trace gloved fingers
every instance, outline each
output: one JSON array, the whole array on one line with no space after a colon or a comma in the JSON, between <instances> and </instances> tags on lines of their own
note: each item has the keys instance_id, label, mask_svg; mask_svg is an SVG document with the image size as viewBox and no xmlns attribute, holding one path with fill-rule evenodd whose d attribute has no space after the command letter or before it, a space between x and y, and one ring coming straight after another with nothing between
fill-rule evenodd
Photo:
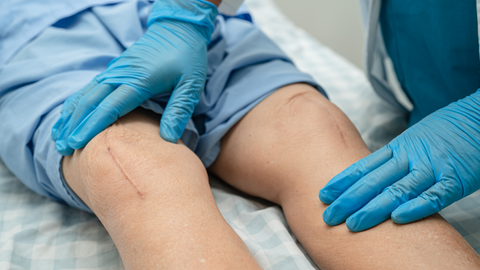
<instances>
[{"instance_id":1,"label":"gloved fingers","mask_svg":"<svg viewBox=\"0 0 480 270\"><path fill-rule=\"evenodd\" d=\"M52 129L51 135L51 139L55 141L59 138L62 131L63 131L64 127L68 122L71 116L71 112L70 114L65 113L62 113L57 121L54 125Z\"/></svg>"},{"instance_id":2,"label":"gloved fingers","mask_svg":"<svg viewBox=\"0 0 480 270\"><path fill-rule=\"evenodd\" d=\"M399 163L397 159L392 159L387 162L365 176L353 185L329 206L323 213L323 218L326 224L333 226L337 225L345 221L347 218L360 209L382 192L382 190L396 182L408 174L408 164L403 163Z\"/></svg>"},{"instance_id":3,"label":"gloved fingers","mask_svg":"<svg viewBox=\"0 0 480 270\"><path fill-rule=\"evenodd\" d=\"M404 203L416 197L435 183L434 175L430 175L416 171L412 171L407 176L384 189L382 193L377 196L366 205L347 219L346 224L348 229L353 232L357 232L365 230L377 225L391 217L392 212L398 207Z\"/></svg>"},{"instance_id":4,"label":"gloved fingers","mask_svg":"<svg viewBox=\"0 0 480 270\"><path fill-rule=\"evenodd\" d=\"M204 83L188 83L188 82L181 85L174 90L169 100L164 113L162 116L160 126L160 136L165 140L169 142L176 143L182 135L188 121L191 118L195 108L199 101L201 92L203 91Z\"/></svg>"},{"instance_id":5,"label":"gloved fingers","mask_svg":"<svg viewBox=\"0 0 480 270\"><path fill-rule=\"evenodd\" d=\"M445 181L440 181L421 194L416 198L409 201L401 205L394 211L392 213L391 217L394 222L398 224L404 224L413 222L441 211L442 209L459 200L463 197L461 184L454 180L443 180Z\"/></svg>"},{"instance_id":6,"label":"gloved fingers","mask_svg":"<svg viewBox=\"0 0 480 270\"><path fill-rule=\"evenodd\" d=\"M60 117L55 124L52 129L51 137L55 142L59 137L60 133L68 122L77 104L83 97L87 93L92 89L98 85L98 80L94 79L79 91L67 99L62 106L60 112L61 116Z\"/></svg>"},{"instance_id":7,"label":"gloved fingers","mask_svg":"<svg viewBox=\"0 0 480 270\"><path fill-rule=\"evenodd\" d=\"M116 89L116 85L104 84L99 84L88 92L83 95L82 98L77 101L74 109L71 113L70 118L65 128L68 128L68 132L66 133L66 137L60 137L59 139L67 140L67 138L76 128L96 107L110 94Z\"/></svg>"},{"instance_id":8,"label":"gloved fingers","mask_svg":"<svg viewBox=\"0 0 480 270\"><path fill-rule=\"evenodd\" d=\"M73 154L74 151L75 150L68 146L66 139L57 139L55 143L56 143L56 148L59 153L63 156L68 156L72 154ZM68 136L66 135L69 131L69 130L65 128L60 131L58 136L60 137L58 138L65 138Z\"/></svg>"},{"instance_id":9,"label":"gloved fingers","mask_svg":"<svg viewBox=\"0 0 480 270\"><path fill-rule=\"evenodd\" d=\"M76 106L70 114L66 114L62 124L57 131L56 142L57 151L63 155L69 155L73 153L73 149L78 149L72 147L68 145L68 138L70 135L83 120L87 115L91 113L106 96L114 90L114 86L106 84L101 84L96 87L90 91L86 93L76 102ZM64 110L64 114L68 113Z\"/></svg>"},{"instance_id":10,"label":"gloved fingers","mask_svg":"<svg viewBox=\"0 0 480 270\"><path fill-rule=\"evenodd\" d=\"M56 123L54 125L52 129L51 138L55 141L57 140L64 127L68 122L75 107L71 105L75 103L81 98L81 96L78 91L77 93L67 99L62 106L62 107L60 111L60 116Z\"/></svg>"},{"instance_id":11,"label":"gloved fingers","mask_svg":"<svg viewBox=\"0 0 480 270\"><path fill-rule=\"evenodd\" d=\"M133 110L150 97L149 95L143 93L128 85L122 85L116 89L101 102L90 114L85 117L81 123L77 125L75 129L68 138L67 142L70 147L74 149L78 149L83 147L92 139L122 116Z\"/></svg>"},{"instance_id":12,"label":"gloved fingers","mask_svg":"<svg viewBox=\"0 0 480 270\"><path fill-rule=\"evenodd\" d=\"M87 93L96 87L99 83L97 79L97 77L96 77L86 85L76 93L66 100L63 105L60 112L62 113L67 110L71 110L75 109L77 102Z\"/></svg>"},{"instance_id":13,"label":"gloved fingers","mask_svg":"<svg viewBox=\"0 0 480 270\"><path fill-rule=\"evenodd\" d=\"M359 180L370 172L376 169L387 162L392 158L392 151L390 147L387 146L382 148L368 156L360 160L349 167L337 175L329 181L325 187L320 190L319 194L319 198L322 202L326 204L330 204L334 201L341 195L349 188Z\"/></svg>"}]
</instances>

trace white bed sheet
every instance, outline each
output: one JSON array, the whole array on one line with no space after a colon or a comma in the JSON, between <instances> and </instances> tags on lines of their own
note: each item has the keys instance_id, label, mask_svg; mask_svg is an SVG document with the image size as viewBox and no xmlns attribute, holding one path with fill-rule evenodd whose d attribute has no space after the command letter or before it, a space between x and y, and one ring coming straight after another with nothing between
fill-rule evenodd
<instances>
[{"instance_id":1,"label":"white bed sheet","mask_svg":"<svg viewBox=\"0 0 480 270\"><path fill-rule=\"evenodd\" d=\"M114 244L103 227L95 216L54 202L31 192L12 175L0 161L0 269L123 269L122 263ZM338 105L350 118L359 130L370 149L375 150L381 147L398 134L407 126L403 115L391 109L373 93L362 71L335 53L312 38L304 31L296 27L285 18L271 0L247 0L247 4L256 22L294 61L300 69L312 75L328 92L332 101ZM243 195L217 180L212 178L211 183L214 196L218 206L224 217L245 242L252 253L264 269L318 269L304 251L287 226L285 218L279 207L270 203ZM441 212L469 242L476 250L480 252L480 196L478 192Z\"/></svg>"}]
</instances>

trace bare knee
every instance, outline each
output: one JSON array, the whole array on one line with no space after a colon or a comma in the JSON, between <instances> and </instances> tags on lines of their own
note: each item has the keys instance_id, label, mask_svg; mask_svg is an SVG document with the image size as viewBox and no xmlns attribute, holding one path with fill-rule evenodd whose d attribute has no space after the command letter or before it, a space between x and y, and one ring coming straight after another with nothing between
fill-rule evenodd
<instances>
[{"instance_id":1,"label":"bare knee","mask_svg":"<svg viewBox=\"0 0 480 270\"><path fill-rule=\"evenodd\" d=\"M160 138L157 129L158 122L140 121L135 117L133 122L130 118L123 119L102 132L89 142L85 148L75 151L74 155L64 158L64 174L67 182L82 200L97 214L115 213L144 204L159 197L173 188L179 188L171 183L172 179L176 179L179 183L208 186L208 179L202 163L190 150L183 145L167 143Z\"/></svg>"},{"instance_id":2,"label":"bare knee","mask_svg":"<svg viewBox=\"0 0 480 270\"><path fill-rule=\"evenodd\" d=\"M334 105L314 88L305 84L295 84L282 88L268 97L248 113L222 140L222 151L217 160L210 169L221 177L232 183L237 187L251 194L262 197L278 203L284 191L295 191L296 187L301 188L311 177L299 178L302 173L298 168L314 167L319 171L327 171L335 169L342 170L345 163L352 163L357 161L354 157L368 154L368 150L355 128L346 116ZM255 182L248 182L243 179L255 179ZM353 156L352 151L360 153Z\"/></svg>"},{"instance_id":3,"label":"bare knee","mask_svg":"<svg viewBox=\"0 0 480 270\"><path fill-rule=\"evenodd\" d=\"M305 85L296 85L291 88L284 88L283 100L277 103L279 114L276 121L283 121L289 125L295 127L297 130L288 129L298 134L300 133L305 140L310 136L317 138L323 134L333 139L338 138L340 143L348 144L349 137L349 133L356 130L346 116L331 102L316 90L309 86Z\"/></svg>"},{"instance_id":4,"label":"bare knee","mask_svg":"<svg viewBox=\"0 0 480 270\"><path fill-rule=\"evenodd\" d=\"M318 143L323 142L331 146L337 146L341 148L348 148L361 146L366 148L358 132L346 115L319 92L311 86L304 84L293 84L285 87L276 92L259 104L252 112L251 118L263 118L263 120L253 120L258 123L257 128L263 133L259 135L263 139L262 143L271 144L271 148L277 148L290 147L299 148L310 145L313 141Z\"/></svg>"}]
</instances>

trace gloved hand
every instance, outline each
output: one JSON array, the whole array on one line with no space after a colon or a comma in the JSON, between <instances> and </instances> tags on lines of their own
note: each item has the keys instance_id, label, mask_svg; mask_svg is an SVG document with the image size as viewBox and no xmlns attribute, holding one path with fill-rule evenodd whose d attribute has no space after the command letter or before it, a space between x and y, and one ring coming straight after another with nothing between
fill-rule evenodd
<instances>
[{"instance_id":1,"label":"gloved hand","mask_svg":"<svg viewBox=\"0 0 480 270\"><path fill-rule=\"evenodd\" d=\"M55 141L58 152L63 155L71 155L75 149L84 147L90 140L122 116L133 110L146 100L155 95L163 93L172 93L161 120L160 136L167 141L175 142L180 138L198 102L206 80L207 66L207 46L214 28L213 23L218 12L216 6L203 0L163 0L154 2L148 21L148 28L144 36L111 62L105 71L98 75L86 86L67 100L62 107L61 116L53 128L51 136Z\"/></svg>"},{"instance_id":2,"label":"gloved hand","mask_svg":"<svg viewBox=\"0 0 480 270\"><path fill-rule=\"evenodd\" d=\"M436 213L456 201L480 189L480 89L477 92L463 99L453 103L433 113L404 132L383 148L354 164L333 178L319 193L320 201L330 205L323 214L324 221L331 226L337 225L345 221L349 230L356 232L368 229L391 217L394 222L400 224L410 223Z\"/></svg>"}]
</instances>

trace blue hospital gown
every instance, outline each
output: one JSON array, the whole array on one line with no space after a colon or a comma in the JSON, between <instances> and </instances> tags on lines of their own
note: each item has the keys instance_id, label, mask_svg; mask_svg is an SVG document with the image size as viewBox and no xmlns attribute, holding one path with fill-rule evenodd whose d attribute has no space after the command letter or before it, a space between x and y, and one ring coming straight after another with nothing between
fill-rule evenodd
<instances>
[{"instance_id":1,"label":"blue hospital gown","mask_svg":"<svg viewBox=\"0 0 480 270\"><path fill-rule=\"evenodd\" d=\"M52 199L86 211L91 211L65 183L61 170L62 156L56 151L55 144L50 138L51 128L60 116L59 112L65 100L80 89L106 68L109 63L142 36L146 29L146 23L151 6L151 2L138 0L112 4L104 4L117 1L80 1L82 5L63 6L65 10L58 11L58 3L54 13L45 14L46 22L39 16L45 8L37 12L33 7L16 13L16 21L0 34L7 38L0 40L0 157L13 173L32 190ZM220 151L220 140L246 113L271 93L285 85L302 82L310 84L325 94L310 76L297 70L288 57L253 24L248 19L248 13L237 17L226 17L219 15L216 19L212 41L208 48L208 75L205 90L182 137L185 144L198 155L207 168L215 160ZM170 95L158 95L140 105L161 115ZM26 24L44 24L38 32L29 38L30 32L18 36L10 27L16 27L18 32L25 30L25 25L19 23L22 13Z\"/></svg>"}]
</instances>

